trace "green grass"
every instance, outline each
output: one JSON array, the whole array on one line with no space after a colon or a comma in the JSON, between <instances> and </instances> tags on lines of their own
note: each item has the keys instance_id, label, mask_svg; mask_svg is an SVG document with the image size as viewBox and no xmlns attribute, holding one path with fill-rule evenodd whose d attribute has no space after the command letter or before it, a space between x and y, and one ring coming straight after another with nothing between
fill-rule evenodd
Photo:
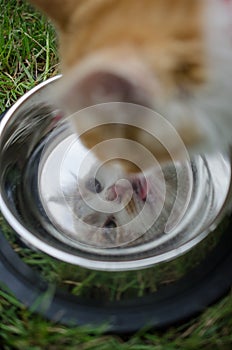
<instances>
[{"instance_id":1,"label":"green grass","mask_svg":"<svg viewBox=\"0 0 232 350\"><path fill-rule=\"evenodd\" d=\"M214 306L205 311L202 315L179 327L174 327L162 333L153 331L147 332L142 330L137 334L124 338L116 336L102 335L100 329L90 329L83 327L68 328L59 324L54 324L31 312L24 307L8 292L0 290L0 349L7 350L57 350L61 349L68 350L98 350L145 350L210 349L231 349L232 339L232 293ZM24 1L10 0L0 0L0 107L2 111L11 105L23 94L37 84L58 73L58 62L55 33L49 22ZM130 297L132 295L141 295L159 288L161 283L170 283L174 280L179 278L205 254L205 250L194 252L156 270L156 277L154 281L154 269L144 271L113 274L109 273L90 271L76 267L67 268L66 264L59 262L40 253L33 252L29 249L20 247L11 231L0 217L0 224L15 250L28 265L40 272L45 279L67 289L72 293L78 295L89 295L97 298L102 296L117 300ZM211 247L216 243L212 240L209 246Z\"/></svg>"},{"instance_id":2,"label":"green grass","mask_svg":"<svg viewBox=\"0 0 232 350\"><path fill-rule=\"evenodd\" d=\"M147 332L142 330L133 336L123 338L118 336L102 335L100 329L89 329L86 327L80 327L68 328L61 325L52 323L37 315L32 314L8 293L0 291L0 311L1 315L0 336L2 345L1 349L8 350L45 350L61 350L65 349L70 350L127 350L172 350L187 349L191 350L200 349L209 350L213 349L215 350L219 349L230 350L232 342L232 319L231 315L232 305L232 295L227 297L215 306L208 309L203 315L180 327L170 329L165 332Z\"/></svg>"},{"instance_id":3,"label":"green grass","mask_svg":"<svg viewBox=\"0 0 232 350\"><path fill-rule=\"evenodd\" d=\"M56 52L56 38L54 30L45 18L39 15L24 1L12 1L0 0L0 79L1 83L0 88L0 108L2 112L16 101L18 97L37 84L51 76L57 73L58 65L58 60Z\"/></svg>"}]
</instances>

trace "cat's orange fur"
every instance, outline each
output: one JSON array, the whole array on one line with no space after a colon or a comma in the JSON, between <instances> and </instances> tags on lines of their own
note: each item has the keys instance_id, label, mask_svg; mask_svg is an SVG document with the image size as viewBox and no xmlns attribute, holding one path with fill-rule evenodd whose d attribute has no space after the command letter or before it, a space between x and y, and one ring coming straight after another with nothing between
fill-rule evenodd
<instances>
[{"instance_id":1,"label":"cat's orange fur","mask_svg":"<svg viewBox=\"0 0 232 350\"><path fill-rule=\"evenodd\" d=\"M152 78L156 79L159 83L160 88L158 94L156 91L157 102L161 101L164 106L166 102L179 98L183 100L185 94L189 96L202 88L208 79L206 45L203 26L204 20L203 16L205 1L199 0L65 0L30 0L53 20L58 30L60 43L60 50L63 74L67 74L86 59L100 52L117 52L132 52L132 56L136 56L140 62L146 66ZM193 123L194 117L189 109L189 114L182 124L176 129L188 147L201 142L204 136L197 124ZM140 142L152 152L160 160L167 158L167 152L155 142L150 143L149 138L143 143L141 135L131 133L131 138ZM101 128L89 132L82 136L83 142L90 148L103 139ZM109 129L109 139L115 132ZM127 64L130 65L129 58Z\"/></svg>"},{"instance_id":2,"label":"cat's orange fur","mask_svg":"<svg viewBox=\"0 0 232 350\"><path fill-rule=\"evenodd\" d=\"M202 0L131 0L69 0L65 1L59 0L31 0L52 18L57 25L60 37L60 48L63 70L68 71L84 57L101 49L128 46L136 49L161 77L170 86L182 79L188 80L192 84L200 84L204 78L203 61L202 33L201 26Z\"/></svg>"}]
</instances>

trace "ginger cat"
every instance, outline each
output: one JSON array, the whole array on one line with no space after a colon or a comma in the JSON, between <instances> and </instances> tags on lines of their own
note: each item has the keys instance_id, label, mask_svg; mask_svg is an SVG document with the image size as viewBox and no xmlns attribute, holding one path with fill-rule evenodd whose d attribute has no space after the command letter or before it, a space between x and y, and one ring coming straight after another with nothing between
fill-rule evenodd
<instances>
[{"instance_id":1,"label":"ginger cat","mask_svg":"<svg viewBox=\"0 0 232 350\"><path fill-rule=\"evenodd\" d=\"M60 45L60 52L63 76L55 94L62 107L69 115L85 107L107 102L123 102L141 105L157 111L175 129L189 151L198 152L227 148L231 143L232 133L232 0L60 0L30 0L34 4L51 18L57 28ZM150 135L149 131L156 128L149 119L144 118L144 130L130 126L124 127L115 123L107 126L98 126L99 115L87 116L80 121L74 122L78 132L83 133L81 137L83 143L90 148L102 141L117 137L127 138L141 144L161 162L169 158L167 147ZM182 150L165 127L162 131L162 140L166 140L175 156L179 157ZM129 171L137 171L130 163L126 166ZM105 153L95 151L104 160ZM133 126L133 114L128 118Z\"/></svg>"}]
</instances>

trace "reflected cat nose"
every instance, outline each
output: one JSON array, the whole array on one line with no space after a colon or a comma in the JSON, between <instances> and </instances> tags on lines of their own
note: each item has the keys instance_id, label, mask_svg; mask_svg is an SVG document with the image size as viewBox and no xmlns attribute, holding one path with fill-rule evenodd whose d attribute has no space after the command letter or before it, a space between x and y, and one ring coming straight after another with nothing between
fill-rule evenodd
<instances>
[{"instance_id":1,"label":"reflected cat nose","mask_svg":"<svg viewBox=\"0 0 232 350\"><path fill-rule=\"evenodd\" d=\"M116 201L116 200L120 202L127 199L132 197L133 193L133 189L132 185L130 181L126 179L119 179L117 182L107 189L106 194L106 199L109 201Z\"/></svg>"}]
</instances>

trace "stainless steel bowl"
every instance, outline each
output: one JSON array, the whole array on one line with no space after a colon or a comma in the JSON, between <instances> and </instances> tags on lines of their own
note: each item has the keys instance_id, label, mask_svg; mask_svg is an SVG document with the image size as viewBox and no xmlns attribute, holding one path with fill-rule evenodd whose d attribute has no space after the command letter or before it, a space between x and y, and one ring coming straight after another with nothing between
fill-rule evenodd
<instances>
[{"instance_id":1,"label":"stainless steel bowl","mask_svg":"<svg viewBox=\"0 0 232 350\"><path fill-rule=\"evenodd\" d=\"M105 229L99 230L96 224L96 215L109 214L93 206L95 221L86 223L80 220L78 213L81 193L78 178L91 176L91 166L98 165L98 160L84 148L70 125L69 120L62 117L60 110L50 102L47 97L61 76L57 76L37 86L22 97L6 114L0 124L0 208L3 215L14 230L28 245L60 260L92 269L107 270L126 270L142 268L175 258L188 251L205 238L219 223L227 211L231 200L231 158L230 151L211 155L199 155L184 162L163 167L159 170L166 189L162 206L156 213L155 205L147 210L154 210L154 219L143 232L140 228L140 212L136 216L138 229L129 229L123 224L119 231L112 231L115 227L108 227L110 235ZM86 158L88 163L82 176L78 171ZM154 167L153 182L158 177ZM73 194L74 205L69 203ZM74 194L78 187L78 197ZM175 220L169 220L173 214ZM170 203L175 204L172 209ZM167 230L167 223L171 224Z\"/></svg>"}]
</instances>

